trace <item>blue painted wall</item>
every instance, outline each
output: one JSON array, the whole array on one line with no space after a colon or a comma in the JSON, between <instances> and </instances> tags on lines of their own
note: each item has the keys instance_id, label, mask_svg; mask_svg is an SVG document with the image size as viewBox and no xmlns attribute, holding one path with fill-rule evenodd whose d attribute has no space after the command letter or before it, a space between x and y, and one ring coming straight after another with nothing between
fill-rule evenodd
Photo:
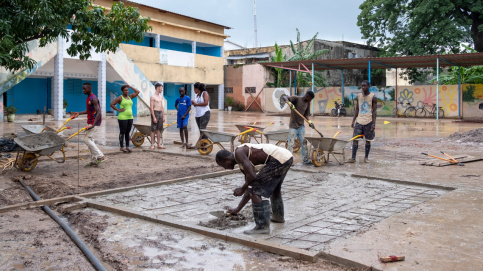
<instances>
[{"instance_id":1,"label":"blue painted wall","mask_svg":"<svg viewBox=\"0 0 483 271\"><path fill-rule=\"evenodd\" d=\"M185 87L185 85L184 84L176 85L178 84L169 83L165 83L164 86L164 97L166 98L167 102L167 106L168 110L175 110L175 102L178 97L179 99L179 87ZM188 85L187 88L187 94L189 97L191 92L190 88L190 85Z\"/></svg>"},{"instance_id":2,"label":"blue painted wall","mask_svg":"<svg viewBox=\"0 0 483 271\"><path fill-rule=\"evenodd\" d=\"M27 78L7 91L7 106L14 105L18 109L17 114L35 114L37 110L43 110L44 106L48 106L50 103L48 95L48 90L50 86L50 78Z\"/></svg>"},{"instance_id":3,"label":"blue painted wall","mask_svg":"<svg viewBox=\"0 0 483 271\"><path fill-rule=\"evenodd\" d=\"M192 53L192 45L189 43L178 43L166 41L161 40L160 43L160 47L161 49L165 49L183 52Z\"/></svg>"},{"instance_id":4,"label":"blue painted wall","mask_svg":"<svg viewBox=\"0 0 483 271\"><path fill-rule=\"evenodd\" d=\"M196 53L199 54L211 56L217 57L221 57L221 48L220 46L212 47L201 47L197 46L196 49Z\"/></svg>"},{"instance_id":5,"label":"blue painted wall","mask_svg":"<svg viewBox=\"0 0 483 271\"><path fill-rule=\"evenodd\" d=\"M122 42L122 43L134 45L149 47L155 47L155 42L154 38L150 37L144 37L143 41L141 43L137 43L137 42L133 40L126 42Z\"/></svg>"},{"instance_id":6,"label":"blue painted wall","mask_svg":"<svg viewBox=\"0 0 483 271\"><path fill-rule=\"evenodd\" d=\"M125 82L121 81L109 82L108 80L106 83L107 97L106 101L108 99L106 107L108 112L113 112L117 116L118 112L111 109L110 106L111 99L110 98L110 93L112 93L117 97L122 95L121 86L125 84ZM134 117L135 116L137 116L137 97L133 99L133 105L132 109ZM131 91L130 89L130 93L133 93L132 89Z\"/></svg>"}]
</instances>

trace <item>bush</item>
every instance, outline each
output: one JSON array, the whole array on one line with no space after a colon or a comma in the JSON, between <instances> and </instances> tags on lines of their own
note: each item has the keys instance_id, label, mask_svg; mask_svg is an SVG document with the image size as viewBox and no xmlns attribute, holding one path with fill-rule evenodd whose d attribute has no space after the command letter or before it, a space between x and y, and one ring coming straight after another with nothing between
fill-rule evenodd
<instances>
[{"instance_id":1,"label":"bush","mask_svg":"<svg viewBox=\"0 0 483 271\"><path fill-rule=\"evenodd\" d=\"M236 111L243 111L245 108L244 104L241 102L234 100L232 105L233 109L231 110Z\"/></svg>"},{"instance_id":2,"label":"bush","mask_svg":"<svg viewBox=\"0 0 483 271\"><path fill-rule=\"evenodd\" d=\"M7 115L15 114L17 111L17 109L12 105L11 105L5 108L5 110Z\"/></svg>"},{"instance_id":3,"label":"bush","mask_svg":"<svg viewBox=\"0 0 483 271\"><path fill-rule=\"evenodd\" d=\"M66 99L64 99L63 102L63 108L67 108L68 104Z\"/></svg>"},{"instance_id":4,"label":"bush","mask_svg":"<svg viewBox=\"0 0 483 271\"><path fill-rule=\"evenodd\" d=\"M226 97L225 99L225 103L226 107L231 106L233 105L234 101L235 100L231 97Z\"/></svg>"}]
</instances>

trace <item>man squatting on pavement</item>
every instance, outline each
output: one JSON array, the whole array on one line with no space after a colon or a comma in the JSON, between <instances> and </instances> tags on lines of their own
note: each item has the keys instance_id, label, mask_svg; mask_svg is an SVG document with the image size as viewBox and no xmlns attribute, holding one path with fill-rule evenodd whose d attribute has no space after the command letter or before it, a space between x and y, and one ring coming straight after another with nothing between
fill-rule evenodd
<instances>
[{"instance_id":1,"label":"man squatting on pavement","mask_svg":"<svg viewBox=\"0 0 483 271\"><path fill-rule=\"evenodd\" d=\"M237 147L234 153L224 150L219 151L216 156L216 163L220 166L226 169L233 169L237 163L241 171L245 176L245 182L243 186L235 189L233 195L237 197L243 196L238 206L227 211L231 214L237 214L246 204L251 198L254 218L256 226L251 230L244 231L245 234L266 234L270 233L270 221L277 223L284 223L284 209L281 191L281 187L284 179L293 162L293 157L291 153L285 149L272 144L244 144ZM265 165L258 174L255 174L255 165ZM271 203L272 218L270 212L270 205ZM270 197L270 203L266 200Z\"/></svg>"},{"instance_id":2,"label":"man squatting on pavement","mask_svg":"<svg viewBox=\"0 0 483 271\"><path fill-rule=\"evenodd\" d=\"M354 130L353 136L363 135L366 140L365 147L365 154L364 163L370 163L368 158L371 146L371 141L373 141L375 137L375 127L376 119L377 99L374 94L369 92L369 82L365 80L361 83L362 92L357 95L354 118L351 126ZM356 163L356 156L358 148L358 140L353 140L352 153L352 158L347 161L349 163Z\"/></svg>"}]
</instances>

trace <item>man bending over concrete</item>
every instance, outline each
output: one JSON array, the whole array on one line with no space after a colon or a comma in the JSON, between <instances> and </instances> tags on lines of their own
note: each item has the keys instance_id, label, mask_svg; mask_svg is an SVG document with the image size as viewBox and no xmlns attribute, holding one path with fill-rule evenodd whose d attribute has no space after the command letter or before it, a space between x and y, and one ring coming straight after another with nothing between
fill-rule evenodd
<instances>
[{"instance_id":1,"label":"man bending over concrete","mask_svg":"<svg viewBox=\"0 0 483 271\"><path fill-rule=\"evenodd\" d=\"M246 204L251 198L254 218L256 224L255 229L244 231L245 234L266 234L270 233L270 221L277 223L284 223L284 209L281 191L281 187L284 179L289 169L293 162L293 156L287 149L270 144L243 144L236 148L234 153L224 150L219 151L216 156L216 163L220 166L226 169L233 169L237 163L241 171L245 176L245 182L243 186L235 189L233 195L237 197L244 195L238 206L227 211L231 214L237 214ZM259 173L255 175L255 165L265 165ZM270 198L272 213L273 213L270 219L270 204L267 198Z\"/></svg>"}]
</instances>

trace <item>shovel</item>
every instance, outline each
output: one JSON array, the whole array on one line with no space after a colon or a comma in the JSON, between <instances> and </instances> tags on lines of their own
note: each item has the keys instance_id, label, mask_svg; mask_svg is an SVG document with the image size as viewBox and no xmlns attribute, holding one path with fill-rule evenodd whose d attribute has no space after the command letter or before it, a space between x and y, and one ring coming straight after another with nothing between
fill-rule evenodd
<instances>
[{"instance_id":1,"label":"shovel","mask_svg":"<svg viewBox=\"0 0 483 271\"><path fill-rule=\"evenodd\" d=\"M308 123L310 127L310 122L300 113L294 108L291 108L289 103L287 100L286 102L293 111L297 113L300 117L304 119L304 121ZM320 132L314 127L313 128L311 127L313 129L322 137L324 137L322 133Z\"/></svg>"},{"instance_id":2,"label":"shovel","mask_svg":"<svg viewBox=\"0 0 483 271\"><path fill-rule=\"evenodd\" d=\"M446 153L442 151L440 152L455 162L458 163L459 166L465 166L464 164L458 161Z\"/></svg>"}]
</instances>

